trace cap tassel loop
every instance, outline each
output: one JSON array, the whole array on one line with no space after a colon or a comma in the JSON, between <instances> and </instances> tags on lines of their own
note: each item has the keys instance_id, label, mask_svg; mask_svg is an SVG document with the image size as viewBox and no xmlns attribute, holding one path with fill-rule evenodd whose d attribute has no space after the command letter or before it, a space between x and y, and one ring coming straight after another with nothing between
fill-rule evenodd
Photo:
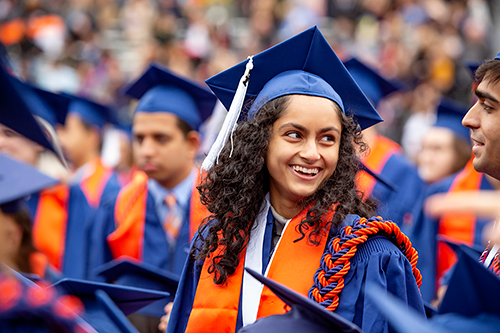
<instances>
[{"instance_id":1,"label":"cap tassel loop","mask_svg":"<svg viewBox=\"0 0 500 333\"><path fill-rule=\"evenodd\" d=\"M233 133L237 126L237 124L245 98L248 86L250 76L250 72L253 68L253 57L249 55L245 71L240 80L234 97L221 129L216 139L207 156L203 162L201 168L208 171L213 167L213 165L218 163L218 159L221 152L229 137L231 140L231 148L230 157L232 156L233 148Z\"/></svg>"}]
</instances>

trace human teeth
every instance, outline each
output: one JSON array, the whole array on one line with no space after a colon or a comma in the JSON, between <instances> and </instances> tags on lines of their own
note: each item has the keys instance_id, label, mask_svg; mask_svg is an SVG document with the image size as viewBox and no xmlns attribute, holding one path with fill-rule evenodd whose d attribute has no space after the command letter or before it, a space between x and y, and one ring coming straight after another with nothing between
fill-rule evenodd
<instances>
[{"instance_id":1,"label":"human teeth","mask_svg":"<svg viewBox=\"0 0 500 333\"><path fill-rule=\"evenodd\" d=\"M318 173L319 171L319 169L317 168L309 169L298 166L292 166L293 170L304 173L308 174L312 174L314 175Z\"/></svg>"}]
</instances>

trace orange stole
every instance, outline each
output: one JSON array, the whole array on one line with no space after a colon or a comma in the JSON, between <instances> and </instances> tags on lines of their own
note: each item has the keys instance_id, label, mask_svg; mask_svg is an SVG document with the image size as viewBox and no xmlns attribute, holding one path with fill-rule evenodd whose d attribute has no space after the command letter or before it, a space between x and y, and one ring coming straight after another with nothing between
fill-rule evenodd
<instances>
[{"instance_id":1,"label":"orange stole","mask_svg":"<svg viewBox=\"0 0 500 333\"><path fill-rule=\"evenodd\" d=\"M235 332L237 319L246 248L240 255L240 262L234 274L229 277L226 284L216 285L213 281L213 276L207 272L212 262L210 258L206 258L202 270L199 280L193 306L187 326L186 332ZM290 221L277 247L268 271L268 277L286 286L307 297L308 292L314 282L313 277L319 266L327 240L327 233L323 234L319 245L311 244L307 239L310 232L305 232L305 238L297 242L293 241L301 237L296 228L305 217L309 208L308 207ZM265 286L262 291L257 318L265 317L275 314L282 314L286 312L285 304ZM225 250L218 248L214 255L219 255ZM325 220L331 220L334 213L330 213Z\"/></svg>"},{"instance_id":2,"label":"orange stole","mask_svg":"<svg viewBox=\"0 0 500 333\"><path fill-rule=\"evenodd\" d=\"M211 214L205 206L201 202L201 196L198 190L197 191L197 186L201 184L202 178L207 171L198 171L197 175L196 175L190 201L190 214L189 218L190 226L190 240L192 240L194 235L198 229L199 225L203 222L203 220Z\"/></svg>"},{"instance_id":3,"label":"orange stole","mask_svg":"<svg viewBox=\"0 0 500 333\"><path fill-rule=\"evenodd\" d=\"M147 175L141 171L135 171L132 181L121 190L118 196L115 207L115 216L116 230L108 236L108 244L115 259L121 256L128 256L142 261L142 255L141 251L144 234L146 208L147 200ZM211 214L200 201L200 195L196 188L202 179L196 174L190 205L190 240L205 217Z\"/></svg>"},{"instance_id":4,"label":"orange stole","mask_svg":"<svg viewBox=\"0 0 500 333\"><path fill-rule=\"evenodd\" d=\"M49 260L47 256L40 252L34 252L29 256L29 260L31 268L32 273L35 274L44 280Z\"/></svg>"},{"instance_id":5,"label":"orange stole","mask_svg":"<svg viewBox=\"0 0 500 333\"><path fill-rule=\"evenodd\" d=\"M457 214L449 213L442 216L439 222L438 234L469 245L473 245L474 241L476 216L473 214ZM462 171L457 175L448 192L449 193L471 190L479 190L482 182L483 174L474 170L471 159ZM442 242L438 242L437 247L437 269L436 274L438 286L442 276L448 269L454 265L457 259L455 252Z\"/></svg>"},{"instance_id":6,"label":"orange stole","mask_svg":"<svg viewBox=\"0 0 500 333\"><path fill-rule=\"evenodd\" d=\"M33 239L35 247L49 257L49 262L58 270L62 269L65 246L66 233L68 213L69 188L63 184L59 184L49 189L44 190L40 192L36 214L33 227Z\"/></svg>"},{"instance_id":7,"label":"orange stole","mask_svg":"<svg viewBox=\"0 0 500 333\"><path fill-rule=\"evenodd\" d=\"M86 197L89 203L93 208L98 207L100 202L103 191L108 181L112 174L112 172L110 168L104 166L99 157L91 162L90 168L94 168L94 172L88 177L81 182L80 186Z\"/></svg>"},{"instance_id":8,"label":"orange stole","mask_svg":"<svg viewBox=\"0 0 500 333\"><path fill-rule=\"evenodd\" d=\"M115 206L115 230L106 238L114 259L123 256L127 256L138 260L142 260L142 241L144 237L145 220L147 196L147 175L141 171L136 171L130 183L121 190L117 198Z\"/></svg>"},{"instance_id":9,"label":"orange stole","mask_svg":"<svg viewBox=\"0 0 500 333\"><path fill-rule=\"evenodd\" d=\"M394 154L402 152L402 148L395 142L379 134L377 134L373 142L369 155L363 158L362 161L366 166L376 173L380 174L389 158ZM358 172L356 180L359 190L363 192L365 198L368 198L371 194L376 183L375 179L364 170Z\"/></svg>"}]
</instances>

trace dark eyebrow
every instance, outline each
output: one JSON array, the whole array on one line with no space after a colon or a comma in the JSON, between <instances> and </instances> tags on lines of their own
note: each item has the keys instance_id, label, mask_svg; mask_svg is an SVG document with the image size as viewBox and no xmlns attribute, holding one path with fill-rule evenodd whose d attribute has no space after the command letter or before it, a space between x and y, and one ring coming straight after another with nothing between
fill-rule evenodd
<instances>
[{"instance_id":1,"label":"dark eyebrow","mask_svg":"<svg viewBox=\"0 0 500 333\"><path fill-rule=\"evenodd\" d=\"M304 126L297 124L296 124L289 122L290 123L286 123L279 127L279 129L281 129L288 126L291 126L299 130L307 133L308 131Z\"/></svg>"},{"instance_id":2,"label":"dark eyebrow","mask_svg":"<svg viewBox=\"0 0 500 333\"><path fill-rule=\"evenodd\" d=\"M326 127L328 128L321 129L318 134L324 133L329 131L333 131L332 130L336 132L340 135L340 130L335 127Z\"/></svg>"},{"instance_id":3,"label":"dark eyebrow","mask_svg":"<svg viewBox=\"0 0 500 333\"><path fill-rule=\"evenodd\" d=\"M304 126L297 124L289 122L282 125L279 129L281 129L288 126L291 126L303 132L307 133L309 132ZM332 130L337 132L340 136L340 130L335 127L326 127L317 132L319 133L318 134L324 133Z\"/></svg>"},{"instance_id":4,"label":"dark eyebrow","mask_svg":"<svg viewBox=\"0 0 500 333\"><path fill-rule=\"evenodd\" d=\"M474 92L477 97L483 99L487 99L492 101L496 103L500 103L499 102L497 99L487 92L479 90L476 88Z\"/></svg>"}]
</instances>

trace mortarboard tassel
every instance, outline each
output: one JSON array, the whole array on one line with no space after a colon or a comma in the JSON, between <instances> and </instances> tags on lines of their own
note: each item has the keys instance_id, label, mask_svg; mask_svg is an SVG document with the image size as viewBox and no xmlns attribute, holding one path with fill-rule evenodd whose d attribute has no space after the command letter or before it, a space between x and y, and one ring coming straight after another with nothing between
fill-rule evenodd
<instances>
[{"instance_id":1,"label":"mortarboard tassel","mask_svg":"<svg viewBox=\"0 0 500 333\"><path fill-rule=\"evenodd\" d=\"M60 161L66 170L69 170L69 167L63 153L62 148L57 138L57 134L51 124L44 119L40 117L35 115L34 117L44 132L45 135L50 143L52 144L57 157Z\"/></svg>"},{"instance_id":2,"label":"mortarboard tassel","mask_svg":"<svg viewBox=\"0 0 500 333\"><path fill-rule=\"evenodd\" d=\"M250 56L246 65L246 68L244 73L240 80L234 97L221 129L216 140L210 150L201 167L204 170L210 170L214 164L218 163L218 158L230 135L232 144L232 134L236 128L237 124L245 98L249 80L250 72L253 68L253 63L252 56ZM232 148L231 150L230 157L232 154Z\"/></svg>"}]
</instances>

